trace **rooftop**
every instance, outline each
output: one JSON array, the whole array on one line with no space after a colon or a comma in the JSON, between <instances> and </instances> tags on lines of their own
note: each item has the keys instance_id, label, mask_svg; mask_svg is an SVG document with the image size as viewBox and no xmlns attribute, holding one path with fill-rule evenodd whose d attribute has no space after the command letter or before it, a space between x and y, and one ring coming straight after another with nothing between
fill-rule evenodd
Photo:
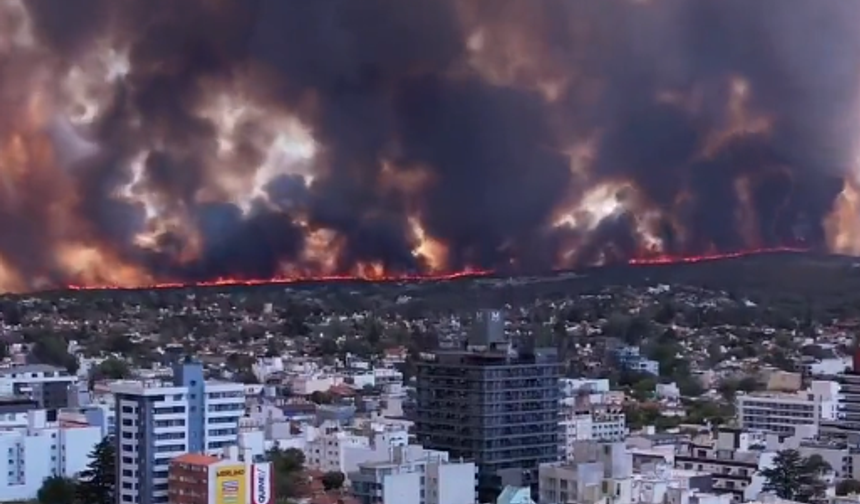
<instances>
[{"instance_id":1,"label":"rooftop","mask_svg":"<svg viewBox=\"0 0 860 504\"><path fill-rule=\"evenodd\" d=\"M0 404L27 404L34 403L34 400L22 395L0 395Z\"/></svg>"},{"instance_id":2,"label":"rooftop","mask_svg":"<svg viewBox=\"0 0 860 504\"><path fill-rule=\"evenodd\" d=\"M0 369L0 376L7 376L12 374L25 373L34 373L57 372L65 372L64 368L43 364L27 364L25 365L14 366L9 368Z\"/></svg>"},{"instance_id":3,"label":"rooftop","mask_svg":"<svg viewBox=\"0 0 860 504\"><path fill-rule=\"evenodd\" d=\"M208 455L195 453L188 453L174 458L171 462L173 463L203 466L208 466L220 462L220 459L216 457Z\"/></svg>"}]
</instances>

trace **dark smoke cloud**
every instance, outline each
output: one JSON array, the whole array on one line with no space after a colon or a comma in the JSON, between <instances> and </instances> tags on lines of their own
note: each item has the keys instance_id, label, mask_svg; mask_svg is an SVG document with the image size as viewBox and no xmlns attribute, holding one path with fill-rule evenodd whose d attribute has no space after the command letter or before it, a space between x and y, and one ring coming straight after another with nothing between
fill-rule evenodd
<instances>
[{"instance_id":1,"label":"dark smoke cloud","mask_svg":"<svg viewBox=\"0 0 860 504\"><path fill-rule=\"evenodd\" d=\"M542 268L599 260L620 260L643 253L643 220L669 254L803 242L820 247L826 238L822 224L854 161L860 67L860 37L853 25L860 8L852 2L804 2L729 0L580 1L576 0L315 0L128 0L30 0L25 4L52 65L63 69L107 44L129 53L129 72L111 86L100 116L81 133L101 149L71 169L78 233L159 278L270 277L290 263L305 271L319 266L303 255L311 232L330 232L329 262L345 273L359 263L375 263L397 272L426 270L429 258L416 256L415 218L446 251L445 268ZM216 181L251 178L267 156L262 146L272 130L253 118L236 125L234 158L217 159L219 124L207 113L216 87L250 98L267 114L298 117L318 145L311 179L281 174L262 188L269 202L258 200L243 212ZM0 213L0 256L31 276L45 271L56 236L14 222L47 222L53 217L33 198L29 205ZM185 215L199 234L199 241L182 228L163 231L156 250L142 249L133 238L146 228L143 206L116 197L131 180L129 166L144 151L137 189L151 195L164 213ZM575 230L553 225L595 187L611 183L627 186L626 211ZM591 155L587 168L571 170L570 148L589 142ZM25 189L39 195L54 185L35 177ZM0 69L0 87L21 86ZM737 83L746 83L746 96L738 106ZM201 248L193 258L178 258L195 245ZM756 118L767 127L748 128Z\"/></svg>"}]
</instances>

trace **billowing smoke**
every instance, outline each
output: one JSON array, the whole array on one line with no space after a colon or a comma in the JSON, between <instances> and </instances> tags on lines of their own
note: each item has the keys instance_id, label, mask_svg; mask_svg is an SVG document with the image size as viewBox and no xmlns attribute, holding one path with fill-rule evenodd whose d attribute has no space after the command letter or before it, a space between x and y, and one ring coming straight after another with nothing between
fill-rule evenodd
<instances>
[{"instance_id":1,"label":"billowing smoke","mask_svg":"<svg viewBox=\"0 0 860 504\"><path fill-rule=\"evenodd\" d=\"M691 254L796 244L850 253L860 252L860 168L856 139L860 138L860 36L854 25L860 9L856 2L786 2L782 0L529 0L0 0L0 289L23 290L70 284L140 285L169 281L345 274L373 276L483 269L539 270L650 256Z\"/></svg>"}]
</instances>

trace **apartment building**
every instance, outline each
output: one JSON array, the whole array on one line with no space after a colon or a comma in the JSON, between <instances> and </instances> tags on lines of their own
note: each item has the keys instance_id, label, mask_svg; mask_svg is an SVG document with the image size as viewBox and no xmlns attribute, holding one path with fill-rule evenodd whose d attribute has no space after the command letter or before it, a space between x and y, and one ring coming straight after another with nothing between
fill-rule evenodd
<instances>
[{"instance_id":1,"label":"apartment building","mask_svg":"<svg viewBox=\"0 0 860 504\"><path fill-rule=\"evenodd\" d=\"M593 440L606 442L623 441L627 436L629 431L626 422L626 416L620 407L597 405L589 405L587 406L567 406L563 407L561 419L559 423L561 431L561 442L564 447L564 454L565 460L570 460L573 455L574 447L581 441Z\"/></svg>"},{"instance_id":2,"label":"apartment building","mask_svg":"<svg viewBox=\"0 0 860 504\"><path fill-rule=\"evenodd\" d=\"M710 473L714 477L713 492L719 494L731 494L735 500L741 502L753 499L763 490L764 480L759 473L771 464L776 453L755 449L763 447L759 444L760 436L740 429L723 427L717 432L716 437L705 440L691 440L677 446L675 454L675 468Z\"/></svg>"},{"instance_id":3,"label":"apartment building","mask_svg":"<svg viewBox=\"0 0 860 504\"><path fill-rule=\"evenodd\" d=\"M837 418L833 421L822 421L820 428L821 434L831 437L846 440L852 445L856 446L860 445L860 349L854 353L852 360L852 366L847 370L837 375L836 381L839 385L838 406Z\"/></svg>"},{"instance_id":4,"label":"apartment building","mask_svg":"<svg viewBox=\"0 0 860 504\"><path fill-rule=\"evenodd\" d=\"M216 453L237 442L239 422L245 411L245 389L241 383L205 382L201 364L187 360L174 368L173 383L151 382L118 382L110 386L116 401L116 429L118 441L117 458L117 491L120 503L143 504L155 504L168 502L168 473L170 460L185 453Z\"/></svg>"},{"instance_id":5,"label":"apartment building","mask_svg":"<svg viewBox=\"0 0 860 504\"><path fill-rule=\"evenodd\" d=\"M40 364L14 366L10 368L0 369L0 396L26 396L35 401L40 409L58 409L69 406L69 388L78 381L78 377L69 375L65 369L53 366Z\"/></svg>"},{"instance_id":6,"label":"apartment building","mask_svg":"<svg viewBox=\"0 0 860 504\"><path fill-rule=\"evenodd\" d=\"M655 376L659 375L660 367L657 361L649 359L642 355L640 347L636 346L625 346L617 349L613 354L619 366L629 371L651 374Z\"/></svg>"},{"instance_id":7,"label":"apartment building","mask_svg":"<svg viewBox=\"0 0 860 504\"><path fill-rule=\"evenodd\" d=\"M0 487L2 491L1 501L28 501L35 498L45 479L52 476L74 477L86 468L90 461L89 456L95 446L103 439L101 429L93 426L82 426L64 427L55 422L48 421L46 410L32 410L26 414L27 425L22 428L10 428L0 431Z\"/></svg>"},{"instance_id":8,"label":"apartment building","mask_svg":"<svg viewBox=\"0 0 860 504\"><path fill-rule=\"evenodd\" d=\"M324 472L336 471L346 474L356 471L361 462L384 461L389 459L392 448L409 445L409 435L407 430L394 430L386 432L376 433L370 436L339 429L329 429L309 440L304 448L306 467Z\"/></svg>"},{"instance_id":9,"label":"apartment building","mask_svg":"<svg viewBox=\"0 0 860 504\"><path fill-rule=\"evenodd\" d=\"M416 441L429 448L448 451L453 456L475 461L479 469L479 484L482 500L493 500L505 485L526 486L536 483L538 464L560 460L561 454L559 418L560 412L559 365L556 349L528 347L528 342L518 347L505 333L505 321L500 311L488 310L479 313L470 335L460 348L439 350L426 356L417 366L416 405L414 411Z\"/></svg>"},{"instance_id":10,"label":"apartment building","mask_svg":"<svg viewBox=\"0 0 860 504\"><path fill-rule=\"evenodd\" d=\"M736 399L737 417L741 428L749 430L758 430L783 435L793 435L798 426L812 426L816 434L822 423L837 421L839 408L839 384L835 381L815 380L808 389L794 393L766 392L758 392L747 394L739 394Z\"/></svg>"},{"instance_id":11,"label":"apartment building","mask_svg":"<svg viewBox=\"0 0 860 504\"><path fill-rule=\"evenodd\" d=\"M414 446L405 446L392 449L388 458L384 461L360 463L357 471L348 475L355 496L361 504L395 503L400 504L474 504L476 500L476 468L473 462L449 462L447 453L428 450Z\"/></svg>"},{"instance_id":12,"label":"apartment building","mask_svg":"<svg viewBox=\"0 0 860 504\"><path fill-rule=\"evenodd\" d=\"M713 478L712 474L690 470L675 469L665 464L658 464L633 476L632 489L632 502L640 504L661 504L668 503L695 502L713 504L732 504L732 498L730 494L717 495L712 493Z\"/></svg>"},{"instance_id":13,"label":"apartment building","mask_svg":"<svg viewBox=\"0 0 860 504\"><path fill-rule=\"evenodd\" d=\"M593 439L593 429L591 412L587 409L583 410L575 407L567 407L563 409L562 418L560 421L562 443L564 447L564 460L572 460L575 446L579 442Z\"/></svg>"},{"instance_id":14,"label":"apartment building","mask_svg":"<svg viewBox=\"0 0 860 504\"><path fill-rule=\"evenodd\" d=\"M592 420L592 438L598 440L610 442L617 441L623 441L627 436L629 431L626 422L626 416L622 408L612 406L608 407L598 406L593 408L591 412Z\"/></svg>"},{"instance_id":15,"label":"apartment building","mask_svg":"<svg viewBox=\"0 0 860 504\"><path fill-rule=\"evenodd\" d=\"M631 502L633 477L632 464L632 457L623 443L601 443L594 441L584 441L577 444L574 449L573 462L562 462L542 464L539 469L539 504L555 504L573 502L581 504L597 504L605 502Z\"/></svg>"}]
</instances>

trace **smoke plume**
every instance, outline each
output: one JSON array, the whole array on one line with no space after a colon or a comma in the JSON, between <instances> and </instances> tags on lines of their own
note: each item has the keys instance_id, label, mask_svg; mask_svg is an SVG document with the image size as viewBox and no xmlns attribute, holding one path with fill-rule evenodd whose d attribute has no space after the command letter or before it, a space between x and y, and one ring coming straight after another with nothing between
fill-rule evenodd
<instances>
[{"instance_id":1,"label":"smoke plume","mask_svg":"<svg viewBox=\"0 0 860 504\"><path fill-rule=\"evenodd\" d=\"M860 34L854 26L860 3L733 0L358 0L0 0L0 229L0 290L25 290L66 285L144 285L162 282L346 274L370 277L483 269L538 270L655 256L700 254L760 247L797 245L860 254Z\"/></svg>"}]
</instances>

